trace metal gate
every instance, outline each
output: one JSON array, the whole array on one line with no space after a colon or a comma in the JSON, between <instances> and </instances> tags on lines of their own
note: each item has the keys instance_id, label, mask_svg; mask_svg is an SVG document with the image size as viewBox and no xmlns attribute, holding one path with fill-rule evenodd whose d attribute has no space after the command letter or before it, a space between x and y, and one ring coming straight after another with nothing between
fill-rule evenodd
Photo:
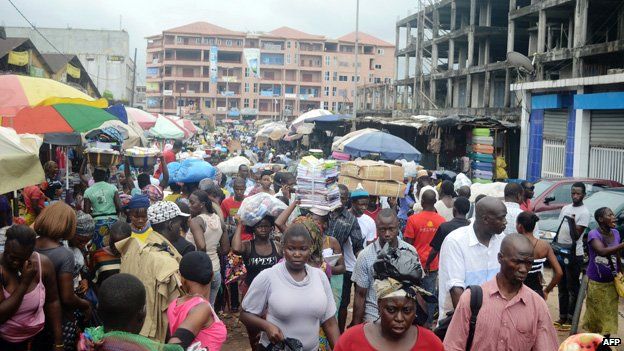
<instances>
[{"instance_id":1,"label":"metal gate","mask_svg":"<svg viewBox=\"0 0 624 351\"><path fill-rule=\"evenodd\" d=\"M596 110L592 111L590 133L590 142L589 177L608 179L624 183L624 110Z\"/></svg>"},{"instance_id":2,"label":"metal gate","mask_svg":"<svg viewBox=\"0 0 624 351\"><path fill-rule=\"evenodd\" d=\"M544 121L543 144L541 178L557 178L564 177L565 167L565 143L567 131L567 124L568 114L567 110L546 110L544 113Z\"/></svg>"},{"instance_id":3,"label":"metal gate","mask_svg":"<svg viewBox=\"0 0 624 351\"><path fill-rule=\"evenodd\" d=\"M564 176L565 158L565 142L561 140L551 139L543 139L542 169L541 174L541 178L560 178Z\"/></svg>"}]
</instances>

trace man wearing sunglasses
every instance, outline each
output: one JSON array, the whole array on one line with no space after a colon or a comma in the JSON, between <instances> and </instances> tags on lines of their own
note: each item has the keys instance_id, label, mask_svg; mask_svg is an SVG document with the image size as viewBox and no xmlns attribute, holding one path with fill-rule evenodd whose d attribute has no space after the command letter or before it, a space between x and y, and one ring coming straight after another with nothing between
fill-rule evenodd
<instances>
[{"instance_id":1,"label":"man wearing sunglasses","mask_svg":"<svg viewBox=\"0 0 624 351\"><path fill-rule=\"evenodd\" d=\"M525 180L526 181L521 182L521 185L524 191L523 197L523 201L520 205L520 208L524 211L531 211L531 199L532 199L534 195L534 191L535 187L533 183Z\"/></svg>"}]
</instances>

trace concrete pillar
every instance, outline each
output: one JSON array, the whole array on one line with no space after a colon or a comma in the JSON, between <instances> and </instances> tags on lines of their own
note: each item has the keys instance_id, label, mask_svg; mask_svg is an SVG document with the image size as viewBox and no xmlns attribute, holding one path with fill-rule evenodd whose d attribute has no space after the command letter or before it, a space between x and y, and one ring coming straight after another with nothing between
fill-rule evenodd
<instances>
[{"instance_id":1,"label":"concrete pillar","mask_svg":"<svg viewBox=\"0 0 624 351\"><path fill-rule=\"evenodd\" d=\"M466 107L472 107L472 76L471 74L467 74L466 79L466 98L465 96L466 102Z\"/></svg>"},{"instance_id":2,"label":"concrete pillar","mask_svg":"<svg viewBox=\"0 0 624 351\"><path fill-rule=\"evenodd\" d=\"M576 118L574 144L574 153L573 176L576 177L589 177L589 162L590 154L589 156L590 147L589 142L590 138L591 110L580 110L576 110Z\"/></svg>"},{"instance_id":3,"label":"concrete pillar","mask_svg":"<svg viewBox=\"0 0 624 351\"><path fill-rule=\"evenodd\" d=\"M546 13L544 10L540 10L539 12L538 29L537 44L537 48L536 52L541 53L545 52L546 38L546 29L547 31L546 24Z\"/></svg>"},{"instance_id":4,"label":"concrete pillar","mask_svg":"<svg viewBox=\"0 0 624 351\"><path fill-rule=\"evenodd\" d=\"M447 108L451 108L453 103L453 82L452 78L447 78L447 93L446 97L445 106Z\"/></svg>"},{"instance_id":5,"label":"concrete pillar","mask_svg":"<svg viewBox=\"0 0 624 351\"><path fill-rule=\"evenodd\" d=\"M456 21L457 9L457 5L456 0L453 0L451 3L450 27L450 31L454 31L456 28Z\"/></svg>"},{"instance_id":6,"label":"concrete pillar","mask_svg":"<svg viewBox=\"0 0 624 351\"><path fill-rule=\"evenodd\" d=\"M460 71L466 67L466 48L462 46L458 50L458 67Z\"/></svg>"},{"instance_id":7,"label":"concrete pillar","mask_svg":"<svg viewBox=\"0 0 624 351\"><path fill-rule=\"evenodd\" d=\"M490 92L491 72L486 70L485 75L483 93L483 107L490 107Z\"/></svg>"},{"instance_id":8,"label":"concrete pillar","mask_svg":"<svg viewBox=\"0 0 624 351\"><path fill-rule=\"evenodd\" d=\"M568 49L572 49L574 44L574 18L572 15L569 19L568 28L568 38L567 47Z\"/></svg>"},{"instance_id":9,"label":"concrete pillar","mask_svg":"<svg viewBox=\"0 0 624 351\"><path fill-rule=\"evenodd\" d=\"M436 93L437 83L435 79L431 79L430 82L430 92L429 96L432 103L437 105L436 100ZM435 106L431 106L431 108L435 108Z\"/></svg>"},{"instance_id":10,"label":"concrete pillar","mask_svg":"<svg viewBox=\"0 0 624 351\"><path fill-rule=\"evenodd\" d=\"M507 50L507 52L515 51L515 21L509 19L508 22ZM510 98L511 70L506 68L505 82L504 107L510 107ZM509 6L510 10L516 8L516 0L509 0Z\"/></svg>"},{"instance_id":11,"label":"concrete pillar","mask_svg":"<svg viewBox=\"0 0 624 351\"><path fill-rule=\"evenodd\" d=\"M523 90L519 92L521 96L521 114L520 127L521 131L520 138L519 163L519 173L518 177L521 179L526 179L527 175L528 159L529 149L530 127L530 118L531 98L531 93Z\"/></svg>"},{"instance_id":12,"label":"concrete pillar","mask_svg":"<svg viewBox=\"0 0 624 351\"><path fill-rule=\"evenodd\" d=\"M408 91L407 86L408 88L409 74L409 55L406 50L404 58L405 62L404 63L404 77L403 104L403 109L408 108ZM411 33L411 26L409 22L406 25L406 49L410 46Z\"/></svg>"},{"instance_id":13,"label":"concrete pillar","mask_svg":"<svg viewBox=\"0 0 624 351\"><path fill-rule=\"evenodd\" d=\"M582 47L587 44L587 32L588 10L589 0L577 0L576 2L574 18L575 23L574 32L574 48ZM578 53L574 53L572 71L573 77L582 77L583 73L583 60L578 55Z\"/></svg>"},{"instance_id":14,"label":"concrete pillar","mask_svg":"<svg viewBox=\"0 0 624 351\"><path fill-rule=\"evenodd\" d=\"M395 47L397 51L399 47L400 35L400 27L398 26L396 26L395 31ZM398 74L399 60L399 56L396 56L395 59L395 68L394 77L395 83L398 79Z\"/></svg>"},{"instance_id":15,"label":"concrete pillar","mask_svg":"<svg viewBox=\"0 0 624 351\"><path fill-rule=\"evenodd\" d=\"M618 23L617 40L624 40L624 6L621 6L618 15Z\"/></svg>"},{"instance_id":16,"label":"concrete pillar","mask_svg":"<svg viewBox=\"0 0 624 351\"><path fill-rule=\"evenodd\" d=\"M476 22L476 0L470 0L470 25L471 27L468 33L468 40L467 67L471 67L473 65L474 57L474 50L475 40L474 31L474 27L477 23Z\"/></svg>"},{"instance_id":17,"label":"concrete pillar","mask_svg":"<svg viewBox=\"0 0 624 351\"><path fill-rule=\"evenodd\" d=\"M455 41L454 39L450 39L449 41L448 60L448 71L452 71L454 70L455 52Z\"/></svg>"}]
</instances>

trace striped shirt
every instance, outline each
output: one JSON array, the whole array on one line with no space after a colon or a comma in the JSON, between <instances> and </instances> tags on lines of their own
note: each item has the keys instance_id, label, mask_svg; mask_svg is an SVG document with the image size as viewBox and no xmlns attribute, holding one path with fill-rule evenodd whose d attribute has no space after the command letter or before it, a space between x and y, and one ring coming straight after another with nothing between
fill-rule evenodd
<instances>
[{"instance_id":1,"label":"striped shirt","mask_svg":"<svg viewBox=\"0 0 624 351\"><path fill-rule=\"evenodd\" d=\"M508 300L501 293L495 278L482 285L483 293L483 301L477 319L472 349L476 351L480 350L499 351L535 351L558 350L557 334L553 326L547 305L543 298L523 284L515 297ZM462 294L446 334L444 345L446 351L465 351L469 328L469 320L471 315L470 302L471 291L467 290Z\"/></svg>"},{"instance_id":2,"label":"striped shirt","mask_svg":"<svg viewBox=\"0 0 624 351\"><path fill-rule=\"evenodd\" d=\"M110 251L108 247L105 247L98 250L92 254L92 261L91 265L94 276L92 281L96 284L101 284L101 281L99 281L101 275L105 275L108 276L119 273L121 261L120 257L114 256Z\"/></svg>"}]
</instances>

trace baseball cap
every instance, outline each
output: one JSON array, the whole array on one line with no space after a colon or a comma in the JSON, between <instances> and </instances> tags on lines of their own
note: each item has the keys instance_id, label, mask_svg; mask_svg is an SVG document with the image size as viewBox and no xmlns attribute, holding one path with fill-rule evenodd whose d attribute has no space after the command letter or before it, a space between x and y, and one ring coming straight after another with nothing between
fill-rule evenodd
<instances>
[{"instance_id":1,"label":"baseball cap","mask_svg":"<svg viewBox=\"0 0 624 351\"><path fill-rule=\"evenodd\" d=\"M177 204L173 202L167 201L160 201L155 203L148 208L148 219L152 224L156 224L165 222L173 219L179 216L186 217L191 216L181 211Z\"/></svg>"}]
</instances>

